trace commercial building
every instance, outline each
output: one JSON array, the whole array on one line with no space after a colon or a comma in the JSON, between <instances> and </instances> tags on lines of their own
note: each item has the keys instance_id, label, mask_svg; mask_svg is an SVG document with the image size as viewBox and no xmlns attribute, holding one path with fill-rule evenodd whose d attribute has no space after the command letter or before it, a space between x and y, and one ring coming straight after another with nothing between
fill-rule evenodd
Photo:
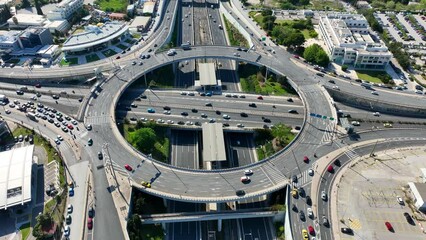
<instances>
[{"instance_id":1,"label":"commercial building","mask_svg":"<svg viewBox=\"0 0 426 240\"><path fill-rule=\"evenodd\" d=\"M47 18L50 20L62 20L64 19L69 20L71 19L73 14L78 10L82 8L84 1L85 0L64 0L56 5L55 8L47 13Z\"/></svg>"},{"instance_id":2,"label":"commercial building","mask_svg":"<svg viewBox=\"0 0 426 240\"><path fill-rule=\"evenodd\" d=\"M105 48L111 45L115 41L124 39L129 33L128 27L125 23L115 22L108 22L104 24L90 25L85 27L85 32L73 35L66 40L63 45L62 50L65 54L69 54L71 55L88 53L93 51L97 51Z\"/></svg>"},{"instance_id":3,"label":"commercial building","mask_svg":"<svg viewBox=\"0 0 426 240\"><path fill-rule=\"evenodd\" d=\"M19 36L21 33L21 31L0 31L0 49L5 50L11 50L11 51L20 49L19 40Z\"/></svg>"},{"instance_id":4,"label":"commercial building","mask_svg":"<svg viewBox=\"0 0 426 240\"><path fill-rule=\"evenodd\" d=\"M356 69L384 69L389 62L392 56L387 47L378 39L373 39L369 32L369 26L367 21L364 16L357 14L335 13L321 16L319 25L320 33L325 43L327 52L333 62L340 64L352 65Z\"/></svg>"},{"instance_id":5,"label":"commercial building","mask_svg":"<svg viewBox=\"0 0 426 240\"><path fill-rule=\"evenodd\" d=\"M23 205L28 203L32 200L31 193L31 185L32 172L33 158L34 144L26 147L16 148L8 151L0 152L0 209L6 209L18 205Z\"/></svg>"},{"instance_id":6,"label":"commercial building","mask_svg":"<svg viewBox=\"0 0 426 240\"><path fill-rule=\"evenodd\" d=\"M28 48L32 48L40 46L49 45L53 44L53 39L52 35L49 30L50 29L39 27L30 27L20 33L19 38L19 42L18 40L21 49Z\"/></svg>"},{"instance_id":7,"label":"commercial building","mask_svg":"<svg viewBox=\"0 0 426 240\"><path fill-rule=\"evenodd\" d=\"M17 14L7 20L10 29L25 29L32 26L36 26L41 27L50 22L48 20L45 16L42 16L34 14Z\"/></svg>"},{"instance_id":8,"label":"commercial building","mask_svg":"<svg viewBox=\"0 0 426 240\"><path fill-rule=\"evenodd\" d=\"M145 32L148 28L151 22L151 17L149 16L138 16L136 17L135 17L131 24L129 26L129 31L132 32Z\"/></svg>"},{"instance_id":9,"label":"commercial building","mask_svg":"<svg viewBox=\"0 0 426 240\"><path fill-rule=\"evenodd\" d=\"M143 6L143 15L146 16L152 16L155 11L156 2L145 2Z\"/></svg>"},{"instance_id":10,"label":"commercial building","mask_svg":"<svg viewBox=\"0 0 426 240\"><path fill-rule=\"evenodd\" d=\"M71 26L67 20L57 20L50 22L43 27L50 29L48 30L53 34L57 32L64 34L68 32L68 31L71 27Z\"/></svg>"},{"instance_id":11,"label":"commercial building","mask_svg":"<svg viewBox=\"0 0 426 240\"><path fill-rule=\"evenodd\" d=\"M414 202L414 205L421 211L426 211L426 183L419 183L409 182L408 184L411 191Z\"/></svg>"}]
</instances>

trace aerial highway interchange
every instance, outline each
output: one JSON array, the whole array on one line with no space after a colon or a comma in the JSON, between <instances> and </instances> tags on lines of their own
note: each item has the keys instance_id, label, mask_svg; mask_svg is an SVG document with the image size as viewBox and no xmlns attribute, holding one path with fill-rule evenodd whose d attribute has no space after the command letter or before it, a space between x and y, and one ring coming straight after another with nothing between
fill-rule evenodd
<instances>
[{"instance_id":1,"label":"aerial highway interchange","mask_svg":"<svg viewBox=\"0 0 426 240\"><path fill-rule=\"evenodd\" d=\"M217 1L170 1L165 3L158 29L142 45L125 54L118 60L106 59L83 65L50 69L2 69L0 75L5 81L1 83L2 92L13 100L30 101L32 96L27 90L22 96L15 95L16 84L10 83L15 80L21 85L29 85L30 91L36 81L44 86L39 90L44 95L36 101L70 115L77 117L79 130L67 135L64 142L57 146L69 167L83 160L91 166L94 181L92 187L96 194L96 225L91 236L94 239L124 239L127 234L117 219L124 217L115 211L107 211L115 208L105 173L96 169L109 161L120 175L128 179L127 184L145 193L165 199L170 213L191 212L202 212L201 204L240 202L239 209L267 207L263 201L256 202L250 200L264 197L282 189L303 188L307 195L312 197L312 203L306 204L306 197L288 198L286 209L290 228L286 236L299 240L303 229L314 226L316 239L333 239L333 223L330 228L320 223L322 216L332 222L331 203L321 199L321 192L325 191L330 197L334 178L341 166L350 163L353 159L389 148L389 142L393 143L391 148L399 148L425 145L425 128L421 125L403 125L395 122L423 121L426 113L424 107L426 99L422 96L376 87L377 95L373 95L356 81L326 75L322 77L318 76L312 66L294 58L292 54L268 41L268 46L263 46L258 40L259 33L252 37L256 47L248 51L238 51L235 46L228 46L224 31L219 25L224 26ZM169 163L160 162L138 151L124 139L117 126L123 123L126 119L131 121L170 120L169 125L172 132L171 147L172 158ZM289 96L262 96L241 92L235 68L241 62L265 67L270 71L286 77L298 95ZM199 151L201 124L211 121L229 124L223 127L230 151L236 150L238 158L230 159L227 168L209 170L200 168ZM265 159L257 159L252 134L254 128L270 128L281 121L290 126L296 135L295 139L281 151ZM270 218L265 217L254 220L242 219L223 220L224 229L231 239L274 239L273 228ZM196 67L198 62L222 63L216 72L227 89L220 95L202 96L193 88L196 78ZM173 222L167 225L167 239L209 239L208 232L218 229L207 221ZM176 68L175 90L134 88L132 84L151 72L170 63ZM8 106L3 106L2 116L7 120L23 124L35 130L53 141L61 130L41 119L37 122L29 120L23 113L13 109L11 114L3 113ZM341 151L339 155L340 165L332 172L314 172L322 179L315 186L309 172L330 153ZM368 120L357 127L357 136L345 134L337 124L341 112L351 114L354 119ZM192 49L186 50L176 47L176 55L170 56L162 48L172 33L175 21L178 22L178 45L189 43ZM89 84L67 85L54 82L77 78L87 79L94 76L95 72L104 72L106 77L100 77L96 88L91 88ZM334 101L342 93L357 99L358 103L343 104ZM312 207L315 218L299 221L301 209L307 213L307 207ZM243 184L240 179L246 170L252 171L250 184ZM224 8L242 17L245 13L238 7L229 7L227 2ZM394 121L394 128L386 128L374 121ZM140 60L139 55L145 53L153 48L150 59ZM367 144L352 148L352 144L377 140L376 144ZM58 101L49 97L53 92L62 96ZM71 239L78 239L79 229L74 229ZM248 20L238 18L234 20L245 26ZM255 31L256 27L252 22L247 31ZM124 165L133 166L133 171L125 171ZM142 187L141 182L150 182L150 188ZM98 152L102 153L106 160L99 161ZM374 112L380 112L381 117L373 116ZM146 112L155 108L155 113ZM231 118L225 120L224 113ZM136 61L144 64L131 64ZM236 193L243 190L242 196Z\"/></svg>"}]
</instances>

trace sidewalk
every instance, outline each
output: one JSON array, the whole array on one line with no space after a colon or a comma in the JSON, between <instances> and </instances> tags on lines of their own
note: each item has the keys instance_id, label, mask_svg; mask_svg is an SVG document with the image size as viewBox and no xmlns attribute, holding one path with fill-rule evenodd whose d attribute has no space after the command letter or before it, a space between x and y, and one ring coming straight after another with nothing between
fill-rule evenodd
<instances>
[{"instance_id":1,"label":"sidewalk","mask_svg":"<svg viewBox=\"0 0 426 240\"><path fill-rule=\"evenodd\" d=\"M358 143L347 145L324 156L317 160L315 170L314 168L315 174L312 179L311 190L311 197L314 201L313 202L312 208L315 213L317 212L317 205L315 200L318 198L319 190L320 192L319 186L321 182L322 175L326 172L327 167L332 164L333 160L342 155L349 149L353 149L359 147L376 143L378 141L382 141L385 139L375 139L373 140L365 141ZM331 193L329 197L330 205L330 213L331 215L330 224L332 227L334 239L339 240L340 238L339 229L335 226L339 226L337 212L337 194L338 184L335 184L340 182L340 179L346 170L351 164L347 164L339 170L334 179L333 184L331 188ZM339 141L338 139L334 141Z\"/></svg>"}]
</instances>

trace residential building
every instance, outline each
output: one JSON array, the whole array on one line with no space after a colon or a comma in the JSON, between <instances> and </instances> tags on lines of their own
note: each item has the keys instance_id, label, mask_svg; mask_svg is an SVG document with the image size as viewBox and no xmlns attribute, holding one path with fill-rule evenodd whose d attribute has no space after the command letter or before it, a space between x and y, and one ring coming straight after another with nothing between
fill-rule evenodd
<instances>
[{"instance_id":1,"label":"residential building","mask_svg":"<svg viewBox=\"0 0 426 240\"><path fill-rule=\"evenodd\" d=\"M71 19L73 14L78 10L82 8L84 1L85 0L64 0L56 5L54 10L49 11L47 14L47 18L50 20L62 20L64 19L69 20Z\"/></svg>"},{"instance_id":2,"label":"residential building","mask_svg":"<svg viewBox=\"0 0 426 240\"><path fill-rule=\"evenodd\" d=\"M326 46L326 50L333 62L340 64L352 65L356 69L384 69L392 57L392 55L382 41L371 36L368 23L364 16L358 14L334 13L321 16L319 25L320 33Z\"/></svg>"}]
</instances>

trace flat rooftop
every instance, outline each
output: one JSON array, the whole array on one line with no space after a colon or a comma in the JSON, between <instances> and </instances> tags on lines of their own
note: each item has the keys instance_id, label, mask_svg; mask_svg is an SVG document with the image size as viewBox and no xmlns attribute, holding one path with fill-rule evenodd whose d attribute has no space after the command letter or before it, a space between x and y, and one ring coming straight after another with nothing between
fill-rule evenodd
<instances>
[{"instance_id":1,"label":"flat rooftop","mask_svg":"<svg viewBox=\"0 0 426 240\"><path fill-rule=\"evenodd\" d=\"M213 85L217 85L217 81L216 76L215 67L214 63L198 63L200 80L200 85L203 86Z\"/></svg>"},{"instance_id":2,"label":"flat rooftop","mask_svg":"<svg viewBox=\"0 0 426 240\"><path fill-rule=\"evenodd\" d=\"M120 36L128 30L128 25L118 22L108 22L99 26L94 25L90 25L85 28L85 32L73 35L66 40L63 45L62 49L63 51L72 50L78 50L83 49L107 42L115 38Z\"/></svg>"},{"instance_id":3,"label":"flat rooftop","mask_svg":"<svg viewBox=\"0 0 426 240\"><path fill-rule=\"evenodd\" d=\"M26 147L16 148L8 151L0 152L0 209L5 209L17 205L21 205L27 202L31 201L31 183L32 161L34 148L34 144Z\"/></svg>"},{"instance_id":4,"label":"flat rooftop","mask_svg":"<svg viewBox=\"0 0 426 240\"><path fill-rule=\"evenodd\" d=\"M224 138L223 131L221 123L205 123L202 125L203 147L203 162L220 161L226 161L226 156Z\"/></svg>"}]
</instances>

